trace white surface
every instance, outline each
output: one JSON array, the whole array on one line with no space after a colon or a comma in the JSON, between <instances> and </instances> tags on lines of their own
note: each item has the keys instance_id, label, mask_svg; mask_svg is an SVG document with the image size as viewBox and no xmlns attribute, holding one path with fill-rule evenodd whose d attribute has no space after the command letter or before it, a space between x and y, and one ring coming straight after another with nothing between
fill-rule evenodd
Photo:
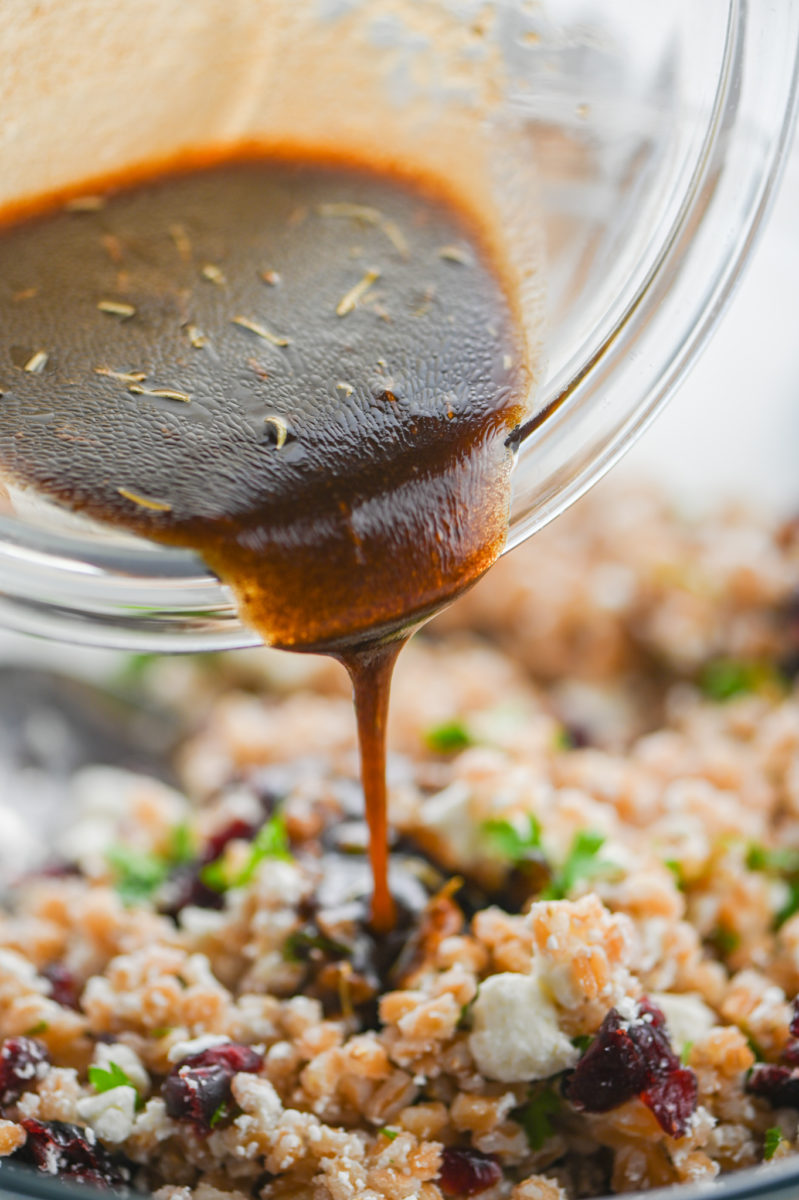
<instances>
[{"instance_id":1,"label":"white surface","mask_svg":"<svg viewBox=\"0 0 799 1200\"><path fill-rule=\"evenodd\" d=\"M797 139L774 209L737 291L711 343L669 405L617 469L619 476L642 477L664 483L680 498L704 507L721 497L740 498L765 509L791 513L799 512L799 316L797 312L797 282L799 267L799 143Z\"/></svg>"}]
</instances>

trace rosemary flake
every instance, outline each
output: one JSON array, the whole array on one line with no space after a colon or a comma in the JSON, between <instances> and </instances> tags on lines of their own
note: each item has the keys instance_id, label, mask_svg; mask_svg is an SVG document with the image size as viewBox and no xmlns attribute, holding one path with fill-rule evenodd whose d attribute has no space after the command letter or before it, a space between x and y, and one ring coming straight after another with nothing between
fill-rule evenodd
<instances>
[{"instance_id":1,"label":"rosemary flake","mask_svg":"<svg viewBox=\"0 0 799 1200\"><path fill-rule=\"evenodd\" d=\"M205 334L196 325L190 324L186 326L186 332L191 345L195 348L203 348L207 341Z\"/></svg>"},{"instance_id":2,"label":"rosemary flake","mask_svg":"<svg viewBox=\"0 0 799 1200\"><path fill-rule=\"evenodd\" d=\"M454 244L449 244L441 247L437 252L439 258L459 264L469 266L474 264L471 255L462 248Z\"/></svg>"},{"instance_id":3,"label":"rosemary flake","mask_svg":"<svg viewBox=\"0 0 799 1200\"><path fill-rule=\"evenodd\" d=\"M128 391L137 395L144 395L187 403L191 402L191 395L185 392L174 389L163 388L157 389L145 388L137 384L128 387Z\"/></svg>"},{"instance_id":4,"label":"rosemary flake","mask_svg":"<svg viewBox=\"0 0 799 1200\"><path fill-rule=\"evenodd\" d=\"M344 317L353 311L366 293L380 277L381 273L377 268L371 268L365 272L364 276L342 297L335 310L338 317Z\"/></svg>"},{"instance_id":5,"label":"rosemary flake","mask_svg":"<svg viewBox=\"0 0 799 1200\"><path fill-rule=\"evenodd\" d=\"M134 316L136 312L136 308L132 304L105 299L98 302L97 309L109 315L118 317L122 320L126 320Z\"/></svg>"},{"instance_id":6,"label":"rosemary flake","mask_svg":"<svg viewBox=\"0 0 799 1200\"><path fill-rule=\"evenodd\" d=\"M274 426L275 432L275 447L278 451L285 445L288 434L288 426L284 419L277 415L273 414L264 418L265 424Z\"/></svg>"},{"instance_id":7,"label":"rosemary flake","mask_svg":"<svg viewBox=\"0 0 799 1200\"><path fill-rule=\"evenodd\" d=\"M183 262L190 262L192 255L192 244L184 226L178 223L170 224L168 231L177 251L178 255Z\"/></svg>"},{"instance_id":8,"label":"rosemary flake","mask_svg":"<svg viewBox=\"0 0 799 1200\"><path fill-rule=\"evenodd\" d=\"M230 322L250 332L276 346L281 347L285 347L291 344L291 339L274 333L263 325L244 316L239 315L232 318Z\"/></svg>"},{"instance_id":9,"label":"rosemary flake","mask_svg":"<svg viewBox=\"0 0 799 1200\"><path fill-rule=\"evenodd\" d=\"M125 383L138 384L144 381L147 377L146 373L137 371L131 372L119 372L106 367L101 366L94 368L94 373Z\"/></svg>"},{"instance_id":10,"label":"rosemary flake","mask_svg":"<svg viewBox=\"0 0 799 1200\"><path fill-rule=\"evenodd\" d=\"M32 374L41 374L45 368L49 360L49 353L43 350L39 350L34 352L24 365L23 370Z\"/></svg>"},{"instance_id":11,"label":"rosemary flake","mask_svg":"<svg viewBox=\"0 0 799 1200\"><path fill-rule=\"evenodd\" d=\"M118 265L123 261L123 253L122 244L120 240L115 234L105 233L100 236L100 241L104 250L113 264Z\"/></svg>"},{"instance_id":12,"label":"rosemary flake","mask_svg":"<svg viewBox=\"0 0 799 1200\"><path fill-rule=\"evenodd\" d=\"M65 202L64 207L65 211L75 213L89 213L98 211L104 208L106 204L106 196L98 194L85 194L87 195L73 197Z\"/></svg>"},{"instance_id":13,"label":"rosemary flake","mask_svg":"<svg viewBox=\"0 0 799 1200\"><path fill-rule=\"evenodd\" d=\"M205 264L201 269L201 275L208 281L218 286L226 286L226 277L220 267L214 264Z\"/></svg>"},{"instance_id":14,"label":"rosemary flake","mask_svg":"<svg viewBox=\"0 0 799 1200\"><path fill-rule=\"evenodd\" d=\"M335 202L318 205L316 211L320 216L330 218L347 218L359 221L374 227L384 234L403 258L408 258L408 246L407 241L399 227L393 220L387 218L377 209L373 207L349 202Z\"/></svg>"},{"instance_id":15,"label":"rosemary flake","mask_svg":"<svg viewBox=\"0 0 799 1200\"><path fill-rule=\"evenodd\" d=\"M117 487L117 492L124 498L141 507L154 511L167 513L172 511L172 505L167 502L144 496L133 491L122 487Z\"/></svg>"}]
</instances>

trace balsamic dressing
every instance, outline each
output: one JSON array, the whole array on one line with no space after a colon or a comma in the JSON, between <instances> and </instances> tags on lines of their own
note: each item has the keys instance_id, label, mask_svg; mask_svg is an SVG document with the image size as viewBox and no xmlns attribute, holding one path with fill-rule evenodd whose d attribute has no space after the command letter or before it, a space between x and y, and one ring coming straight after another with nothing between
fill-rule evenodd
<instances>
[{"instance_id":1,"label":"balsamic dressing","mask_svg":"<svg viewBox=\"0 0 799 1200\"><path fill-rule=\"evenodd\" d=\"M353 680L374 880L372 923L376 932L391 929L396 915L387 880L385 725L392 668L399 649L416 626L476 580L500 553L506 532L511 453L507 439L523 417L528 381L520 324L478 229L449 202L413 181L348 165L285 157L220 163L126 187L116 180L102 196L8 225L0 234L0 465L4 474L82 512L164 543L191 547L233 588L242 617L272 646L329 653L343 661Z\"/></svg>"}]
</instances>

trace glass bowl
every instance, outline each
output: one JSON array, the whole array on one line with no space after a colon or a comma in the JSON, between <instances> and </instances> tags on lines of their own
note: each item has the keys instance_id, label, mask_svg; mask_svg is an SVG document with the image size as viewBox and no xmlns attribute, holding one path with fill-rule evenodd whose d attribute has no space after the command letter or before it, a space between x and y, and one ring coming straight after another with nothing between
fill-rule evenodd
<instances>
[{"instance_id":1,"label":"glass bowl","mask_svg":"<svg viewBox=\"0 0 799 1200\"><path fill-rule=\"evenodd\" d=\"M489 4L451 0L329 0L280 5L271 0L237 0L220 20L213 0L195 0L190 7L150 0L116 5L99 20L89 0L68 0L35 15L21 2L0 31L0 59L5 62L2 204L208 146L286 140L342 148L377 161L389 157L448 181L481 213L515 277L532 341L545 311L546 358L518 445L508 549L565 508L612 465L662 406L708 337L741 270L778 178L794 110L799 44L799 7L790 0L670 0L549 0L545 6L507 0ZM0 622L27 632L108 646L184 651L242 646L258 640L239 620L230 594L191 552L168 550L78 518L11 486L0 516ZM145 55L130 55L131 44L154 48ZM45 70L53 86L38 86Z\"/></svg>"}]
</instances>

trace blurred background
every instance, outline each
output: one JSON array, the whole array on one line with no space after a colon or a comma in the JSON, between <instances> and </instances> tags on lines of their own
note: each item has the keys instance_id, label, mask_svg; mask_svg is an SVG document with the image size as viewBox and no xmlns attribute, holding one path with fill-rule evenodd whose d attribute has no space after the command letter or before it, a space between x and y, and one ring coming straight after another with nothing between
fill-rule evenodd
<instances>
[{"instance_id":1,"label":"blurred background","mask_svg":"<svg viewBox=\"0 0 799 1200\"><path fill-rule=\"evenodd\" d=\"M728 309L709 346L666 409L626 457L617 472L625 477L651 479L668 487L679 501L703 509L723 499L736 499L791 516L799 507L799 474L796 467L799 448L799 326L797 322L797 280L799 265L799 141L795 136L782 185L769 220Z\"/></svg>"}]
</instances>

